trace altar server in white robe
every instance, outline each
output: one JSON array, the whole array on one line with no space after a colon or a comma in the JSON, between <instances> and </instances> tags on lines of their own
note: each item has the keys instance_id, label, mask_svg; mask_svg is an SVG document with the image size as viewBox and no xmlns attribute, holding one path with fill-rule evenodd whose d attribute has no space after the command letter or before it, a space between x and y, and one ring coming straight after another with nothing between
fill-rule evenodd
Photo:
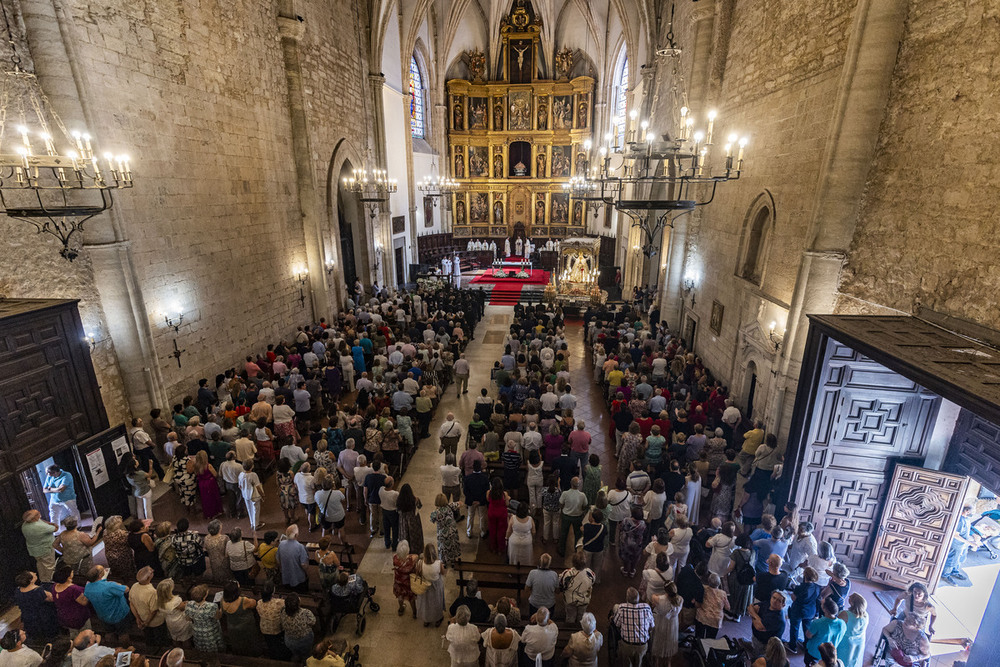
<instances>
[{"instance_id":1,"label":"altar server in white robe","mask_svg":"<svg viewBox=\"0 0 1000 667\"><path fill-rule=\"evenodd\" d=\"M442 276L450 276L451 272L452 264L448 257L443 257L441 261L441 272Z\"/></svg>"},{"instance_id":2,"label":"altar server in white robe","mask_svg":"<svg viewBox=\"0 0 1000 667\"><path fill-rule=\"evenodd\" d=\"M505 257L510 257L511 255L511 245L510 240L508 237L505 241L504 249L505 251Z\"/></svg>"},{"instance_id":3,"label":"altar server in white robe","mask_svg":"<svg viewBox=\"0 0 1000 667\"><path fill-rule=\"evenodd\" d=\"M517 256L523 256L523 241L519 236L516 241L515 246Z\"/></svg>"},{"instance_id":4,"label":"altar server in white robe","mask_svg":"<svg viewBox=\"0 0 1000 667\"><path fill-rule=\"evenodd\" d=\"M461 288L461 269L459 256L457 254L453 257L452 264L452 274L454 282L456 288Z\"/></svg>"}]
</instances>

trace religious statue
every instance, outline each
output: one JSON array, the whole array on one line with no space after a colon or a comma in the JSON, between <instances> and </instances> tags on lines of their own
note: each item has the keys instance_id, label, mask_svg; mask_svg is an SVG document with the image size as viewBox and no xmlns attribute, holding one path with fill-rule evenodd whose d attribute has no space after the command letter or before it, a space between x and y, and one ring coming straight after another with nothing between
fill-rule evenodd
<instances>
[{"instance_id":1,"label":"religious statue","mask_svg":"<svg viewBox=\"0 0 1000 667\"><path fill-rule=\"evenodd\" d=\"M589 108L587 102L580 102L578 106L578 112L577 127L580 129L585 129L588 124L588 114Z\"/></svg>"},{"instance_id":2,"label":"religious statue","mask_svg":"<svg viewBox=\"0 0 1000 667\"><path fill-rule=\"evenodd\" d=\"M514 130L529 130L531 125L530 110L530 98L525 94L519 92L511 94L512 100L510 111L509 125L509 129Z\"/></svg>"},{"instance_id":3,"label":"religious statue","mask_svg":"<svg viewBox=\"0 0 1000 667\"><path fill-rule=\"evenodd\" d=\"M573 67L574 52L567 47L555 54L555 70L557 79L568 79Z\"/></svg>"},{"instance_id":4,"label":"religious statue","mask_svg":"<svg viewBox=\"0 0 1000 667\"><path fill-rule=\"evenodd\" d=\"M463 157L461 154L455 154L454 168L455 178L465 178L465 165Z\"/></svg>"},{"instance_id":5,"label":"religious statue","mask_svg":"<svg viewBox=\"0 0 1000 667\"><path fill-rule=\"evenodd\" d=\"M535 221L536 225L545 225L545 204L543 199L539 199L536 203L536 208Z\"/></svg>"},{"instance_id":6,"label":"religious statue","mask_svg":"<svg viewBox=\"0 0 1000 667\"><path fill-rule=\"evenodd\" d=\"M464 129L464 116L461 101L456 101L453 108L453 129L458 130Z\"/></svg>"},{"instance_id":7,"label":"religious statue","mask_svg":"<svg viewBox=\"0 0 1000 667\"><path fill-rule=\"evenodd\" d=\"M458 201L456 205L456 224L460 225L464 225L466 222L466 216L465 201Z\"/></svg>"},{"instance_id":8,"label":"religious statue","mask_svg":"<svg viewBox=\"0 0 1000 667\"><path fill-rule=\"evenodd\" d=\"M476 82L480 82L485 80L486 59L484 53L478 47L474 50L466 52L468 64L472 80Z\"/></svg>"},{"instance_id":9,"label":"religious statue","mask_svg":"<svg viewBox=\"0 0 1000 667\"><path fill-rule=\"evenodd\" d=\"M523 252L524 246L523 241L519 236L516 240L515 245L516 255L523 257Z\"/></svg>"},{"instance_id":10,"label":"religious statue","mask_svg":"<svg viewBox=\"0 0 1000 667\"><path fill-rule=\"evenodd\" d=\"M498 225L503 225L503 203L498 201L494 203L494 223Z\"/></svg>"},{"instance_id":11,"label":"religious statue","mask_svg":"<svg viewBox=\"0 0 1000 667\"><path fill-rule=\"evenodd\" d=\"M546 175L546 156L544 152L539 152L536 158L536 178L544 178Z\"/></svg>"},{"instance_id":12,"label":"religious statue","mask_svg":"<svg viewBox=\"0 0 1000 667\"><path fill-rule=\"evenodd\" d=\"M585 153L579 152L576 157L576 176L586 176L586 167L587 157Z\"/></svg>"},{"instance_id":13,"label":"religious statue","mask_svg":"<svg viewBox=\"0 0 1000 667\"><path fill-rule=\"evenodd\" d=\"M572 104L569 97L564 96L555 98L553 104L553 129L571 129L572 122L571 109Z\"/></svg>"},{"instance_id":14,"label":"religious statue","mask_svg":"<svg viewBox=\"0 0 1000 667\"><path fill-rule=\"evenodd\" d=\"M507 238L504 245L505 257L510 257L511 255L511 245L510 240L511 239Z\"/></svg>"},{"instance_id":15,"label":"religious statue","mask_svg":"<svg viewBox=\"0 0 1000 667\"><path fill-rule=\"evenodd\" d=\"M578 225L583 224L583 202L579 201L574 202L573 224Z\"/></svg>"},{"instance_id":16,"label":"religious statue","mask_svg":"<svg viewBox=\"0 0 1000 667\"><path fill-rule=\"evenodd\" d=\"M497 153L494 157L493 164L493 174L494 178L503 178L503 157L501 153Z\"/></svg>"},{"instance_id":17,"label":"religious statue","mask_svg":"<svg viewBox=\"0 0 1000 667\"><path fill-rule=\"evenodd\" d=\"M548 108L546 103L544 102L545 98L541 98L537 108L537 130L546 130L548 122Z\"/></svg>"},{"instance_id":18,"label":"religious statue","mask_svg":"<svg viewBox=\"0 0 1000 667\"><path fill-rule=\"evenodd\" d=\"M504 128L504 97L498 97L494 99L493 113L494 131L502 131Z\"/></svg>"}]
</instances>

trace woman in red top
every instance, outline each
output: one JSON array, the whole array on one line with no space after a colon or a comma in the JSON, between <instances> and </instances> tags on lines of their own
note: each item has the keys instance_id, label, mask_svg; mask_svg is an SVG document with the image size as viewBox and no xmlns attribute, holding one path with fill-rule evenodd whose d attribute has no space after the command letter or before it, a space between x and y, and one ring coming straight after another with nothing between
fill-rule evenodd
<instances>
[{"instance_id":1,"label":"woman in red top","mask_svg":"<svg viewBox=\"0 0 1000 667\"><path fill-rule=\"evenodd\" d=\"M491 483L491 488L488 494L488 502L487 517L489 529L489 549L498 553L506 553L506 537L508 514L507 506L510 496L505 492L502 480L498 478L494 478Z\"/></svg>"},{"instance_id":2,"label":"woman in red top","mask_svg":"<svg viewBox=\"0 0 1000 667\"><path fill-rule=\"evenodd\" d=\"M399 540L393 559L393 594L397 599L399 606L397 612L399 616L403 616L405 612L405 603L409 603L414 618L416 619L415 596L411 589L409 575L413 572L418 559L417 555L410 554L409 545L406 540Z\"/></svg>"}]
</instances>

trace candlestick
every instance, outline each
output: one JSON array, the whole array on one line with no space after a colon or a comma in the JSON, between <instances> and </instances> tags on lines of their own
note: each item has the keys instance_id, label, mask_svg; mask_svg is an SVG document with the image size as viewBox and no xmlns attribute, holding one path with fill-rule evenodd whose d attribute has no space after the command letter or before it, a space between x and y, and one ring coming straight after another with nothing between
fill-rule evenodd
<instances>
[{"instance_id":1,"label":"candlestick","mask_svg":"<svg viewBox=\"0 0 1000 667\"><path fill-rule=\"evenodd\" d=\"M745 146L746 146L748 142L748 138L744 137L739 140L739 149L737 159L737 169L741 169L741 164L743 160Z\"/></svg>"}]
</instances>

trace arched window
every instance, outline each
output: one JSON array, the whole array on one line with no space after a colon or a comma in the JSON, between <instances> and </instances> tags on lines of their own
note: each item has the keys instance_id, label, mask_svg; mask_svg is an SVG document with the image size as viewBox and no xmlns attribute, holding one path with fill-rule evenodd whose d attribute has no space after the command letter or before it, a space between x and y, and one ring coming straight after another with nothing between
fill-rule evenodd
<instances>
[{"instance_id":1,"label":"arched window","mask_svg":"<svg viewBox=\"0 0 1000 667\"><path fill-rule=\"evenodd\" d=\"M761 284L767 260L770 238L774 222L774 204L773 199L768 192L764 192L756 198L745 219L740 260L737 269L738 276L757 285Z\"/></svg>"},{"instance_id":2,"label":"arched window","mask_svg":"<svg viewBox=\"0 0 1000 667\"><path fill-rule=\"evenodd\" d=\"M612 126L612 131L615 137L616 146L623 146L625 137L629 68L627 55L624 47L622 47L621 54L616 68L613 99L614 107Z\"/></svg>"},{"instance_id":3,"label":"arched window","mask_svg":"<svg viewBox=\"0 0 1000 667\"><path fill-rule=\"evenodd\" d=\"M411 55L410 66L410 115L411 135L415 138L425 138L424 109L422 77L415 59Z\"/></svg>"}]
</instances>

